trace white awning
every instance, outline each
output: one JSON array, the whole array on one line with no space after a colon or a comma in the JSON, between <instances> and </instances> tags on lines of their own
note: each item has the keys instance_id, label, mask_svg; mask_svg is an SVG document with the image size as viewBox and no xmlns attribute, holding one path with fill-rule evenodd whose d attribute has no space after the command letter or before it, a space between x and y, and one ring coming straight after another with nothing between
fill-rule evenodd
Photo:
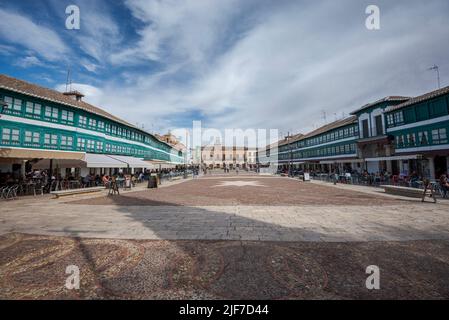
<instances>
[{"instance_id":1,"label":"white awning","mask_svg":"<svg viewBox=\"0 0 449 320\"><path fill-rule=\"evenodd\" d=\"M86 163L85 167L90 168L127 168L127 163L118 160L113 158L112 157L107 155L97 154L86 153L85 158L82 160Z\"/></svg>"},{"instance_id":2,"label":"white awning","mask_svg":"<svg viewBox=\"0 0 449 320\"><path fill-rule=\"evenodd\" d=\"M348 159L346 160L336 160L320 161L320 164L329 164L352 163L361 163L365 161L361 159Z\"/></svg>"},{"instance_id":3,"label":"white awning","mask_svg":"<svg viewBox=\"0 0 449 320\"><path fill-rule=\"evenodd\" d=\"M128 166L131 168L150 168L151 166L145 161L144 161L141 159L133 157L126 156L108 155L108 157L109 157L124 163L126 164L125 167Z\"/></svg>"},{"instance_id":4,"label":"white awning","mask_svg":"<svg viewBox=\"0 0 449 320\"><path fill-rule=\"evenodd\" d=\"M404 155L402 156L394 156L386 157L370 158L366 158L365 161L368 162L386 161L401 160L409 160L420 159L423 157L420 155Z\"/></svg>"}]
</instances>

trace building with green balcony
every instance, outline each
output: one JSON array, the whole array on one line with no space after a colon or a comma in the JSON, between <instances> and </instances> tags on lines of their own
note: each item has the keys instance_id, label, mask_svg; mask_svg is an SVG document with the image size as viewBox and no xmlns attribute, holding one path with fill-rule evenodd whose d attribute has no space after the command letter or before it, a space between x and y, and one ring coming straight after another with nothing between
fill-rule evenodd
<instances>
[{"instance_id":1,"label":"building with green balcony","mask_svg":"<svg viewBox=\"0 0 449 320\"><path fill-rule=\"evenodd\" d=\"M359 130L356 116L351 117L336 121L321 127L305 135L300 134L292 137L286 137L277 144L270 146L270 150L265 150L265 155L269 153L269 158L273 159L281 169L286 170L289 168L306 170L331 171L341 166L341 170L348 168L356 170L360 163L357 152L356 144L359 134Z\"/></svg>"},{"instance_id":2,"label":"building with green balcony","mask_svg":"<svg viewBox=\"0 0 449 320\"><path fill-rule=\"evenodd\" d=\"M397 105L409 100L411 97L395 96L388 96L371 103L369 103L352 112L351 115L356 116L359 129L359 136L357 142L357 146L359 158L364 160L365 164L363 169L371 173L386 171L390 172L394 171L392 167L392 162L383 160L394 154L394 148L391 137L388 136L385 129L385 117L384 113L387 108Z\"/></svg>"},{"instance_id":3,"label":"building with green balcony","mask_svg":"<svg viewBox=\"0 0 449 320\"><path fill-rule=\"evenodd\" d=\"M89 172L109 174L120 169L132 171L136 169L159 168L160 164L179 165L184 164L183 153L167 143L161 141L151 134L97 107L82 101L83 95L76 91L62 93L4 75L0 75L0 172L24 172L32 168L50 168L63 176L70 171L83 175Z\"/></svg>"},{"instance_id":4,"label":"building with green balcony","mask_svg":"<svg viewBox=\"0 0 449 320\"><path fill-rule=\"evenodd\" d=\"M407 175L414 171L421 173L424 177L436 178L448 172L449 164L449 143L448 139L449 123L449 86L408 100L398 105L389 107L385 110L386 132L391 138L394 147L398 172Z\"/></svg>"},{"instance_id":5,"label":"building with green balcony","mask_svg":"<svg viewBox=\"0 0 449 320\"><path fill-rule=\"evenodd\" d=\"M328 124L307 134L288 137L275 144L269 146L258 154L258 159L260 163L270 162L283 169L294 168L326 172L341 171L353 171L375 173L387 172L399 176L408 176L415 171L422 177L433 179L437 179L443 174L447 174L449 167L449 141L448 137L449 123L449 86L414 98L401 96L389 96L363 106L351 113L351 117Z\"/></svg>"}]
</instances>

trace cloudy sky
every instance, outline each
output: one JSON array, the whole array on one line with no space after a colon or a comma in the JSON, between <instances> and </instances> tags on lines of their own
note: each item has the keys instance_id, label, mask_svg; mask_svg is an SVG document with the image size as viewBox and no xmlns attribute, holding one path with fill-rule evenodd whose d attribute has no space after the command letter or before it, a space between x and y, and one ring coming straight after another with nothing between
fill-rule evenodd
<instances>
[{"instance_id":1,"label":"cloudy sky","mask_svg":"<svg viewBox=\"0 0 449 320\"><path fill-rule=\"evenodd\" d=\"M368 0L313 1L309 0L274 1L262 0L129 0L122 1L78 0L0 0L0 72L48 87L64 91L68 66L72 69L74 87L86 94L85 100L101 107L133 123L144 124L147 130L159 132L180 127L192 127L192 120L201 120L204 127L225 128L277 128L281 131L306 132L324 123L323 111L328 122L340 118L364 104L389 95L417 95L436 88L436 74L426 69L435 64L440 66L442 85L449 85L449 23L447 17L449 1L445 0ZM365 27L366 7L372 3L380 8L381 30L371 31ZM80 30L65 29L66 6L76 4L82 13Z\"/></svg>"}]
</instances>

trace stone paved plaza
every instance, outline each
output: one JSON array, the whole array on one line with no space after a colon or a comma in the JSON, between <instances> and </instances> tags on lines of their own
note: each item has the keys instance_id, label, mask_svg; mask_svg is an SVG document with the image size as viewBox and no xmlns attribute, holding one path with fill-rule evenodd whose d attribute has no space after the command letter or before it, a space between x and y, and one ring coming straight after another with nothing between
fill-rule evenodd
<instances>
[{"instance_id":1,"label":"stone paved plaza","mask_svg":"<svg viewBox=\"0 0 449 320\"><path fill-rule=\"evenodd\" d=\"M105 194L57 199L40 197L0 203L0 298L110 298L177 299L182 298L291 299L314 298L318 299L425 298L449 298L449 202L441 200L437 204L423 203L418 200L385 195L380 190L364 187L307 182L278 177L241 175L237 176L209 176L193 180L171 182L158 189L146 189L142 186L118 196L109 197ZM378 265L381 270L381 291L368 291L365 286L365 268L370 265ZM78 265L81 272L81 289L71 291L64 288L67 265Z\"/></svg>"}]
</instances>

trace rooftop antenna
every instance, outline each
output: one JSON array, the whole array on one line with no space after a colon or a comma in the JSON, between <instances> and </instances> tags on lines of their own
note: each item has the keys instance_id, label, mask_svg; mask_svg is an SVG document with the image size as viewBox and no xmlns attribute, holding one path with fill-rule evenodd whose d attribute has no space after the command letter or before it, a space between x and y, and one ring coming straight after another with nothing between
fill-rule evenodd
<instances>
[{"instance_id":1,"label":"rooftop antenna","mask_svg":"<svg viewBox=\"0 0 449 320\"><path fill-rule=\"evenodd\" d=\"M439 65L438 67L435 63L434 66L431 67L427 70L435 70L437 74L437 77L438 89L442 88L441 87L440 80Z\"/></svg>"},{"instance_id":2,"label":"rooftop antenna","mask_svg":"<svg viewBox=\"0 0 449 320\"><path fill-rule=\"evenodd\" d=\"M324 110L322 110L322 117L325 125L326 123L327 125L327 118L326 111Z\"/></svg>"},{"instance_id":3,"label":"rooftop antenna","mask_svg":"<svg viewBox=\"0 0 449 320\"><path fill-rule=\"evenodd\" d=\"M70 87L70 91L71 89L71 68L69 64L67 72L66 88L65 92L69 92L69 85Z\"/></svg>"}]
</instances>

